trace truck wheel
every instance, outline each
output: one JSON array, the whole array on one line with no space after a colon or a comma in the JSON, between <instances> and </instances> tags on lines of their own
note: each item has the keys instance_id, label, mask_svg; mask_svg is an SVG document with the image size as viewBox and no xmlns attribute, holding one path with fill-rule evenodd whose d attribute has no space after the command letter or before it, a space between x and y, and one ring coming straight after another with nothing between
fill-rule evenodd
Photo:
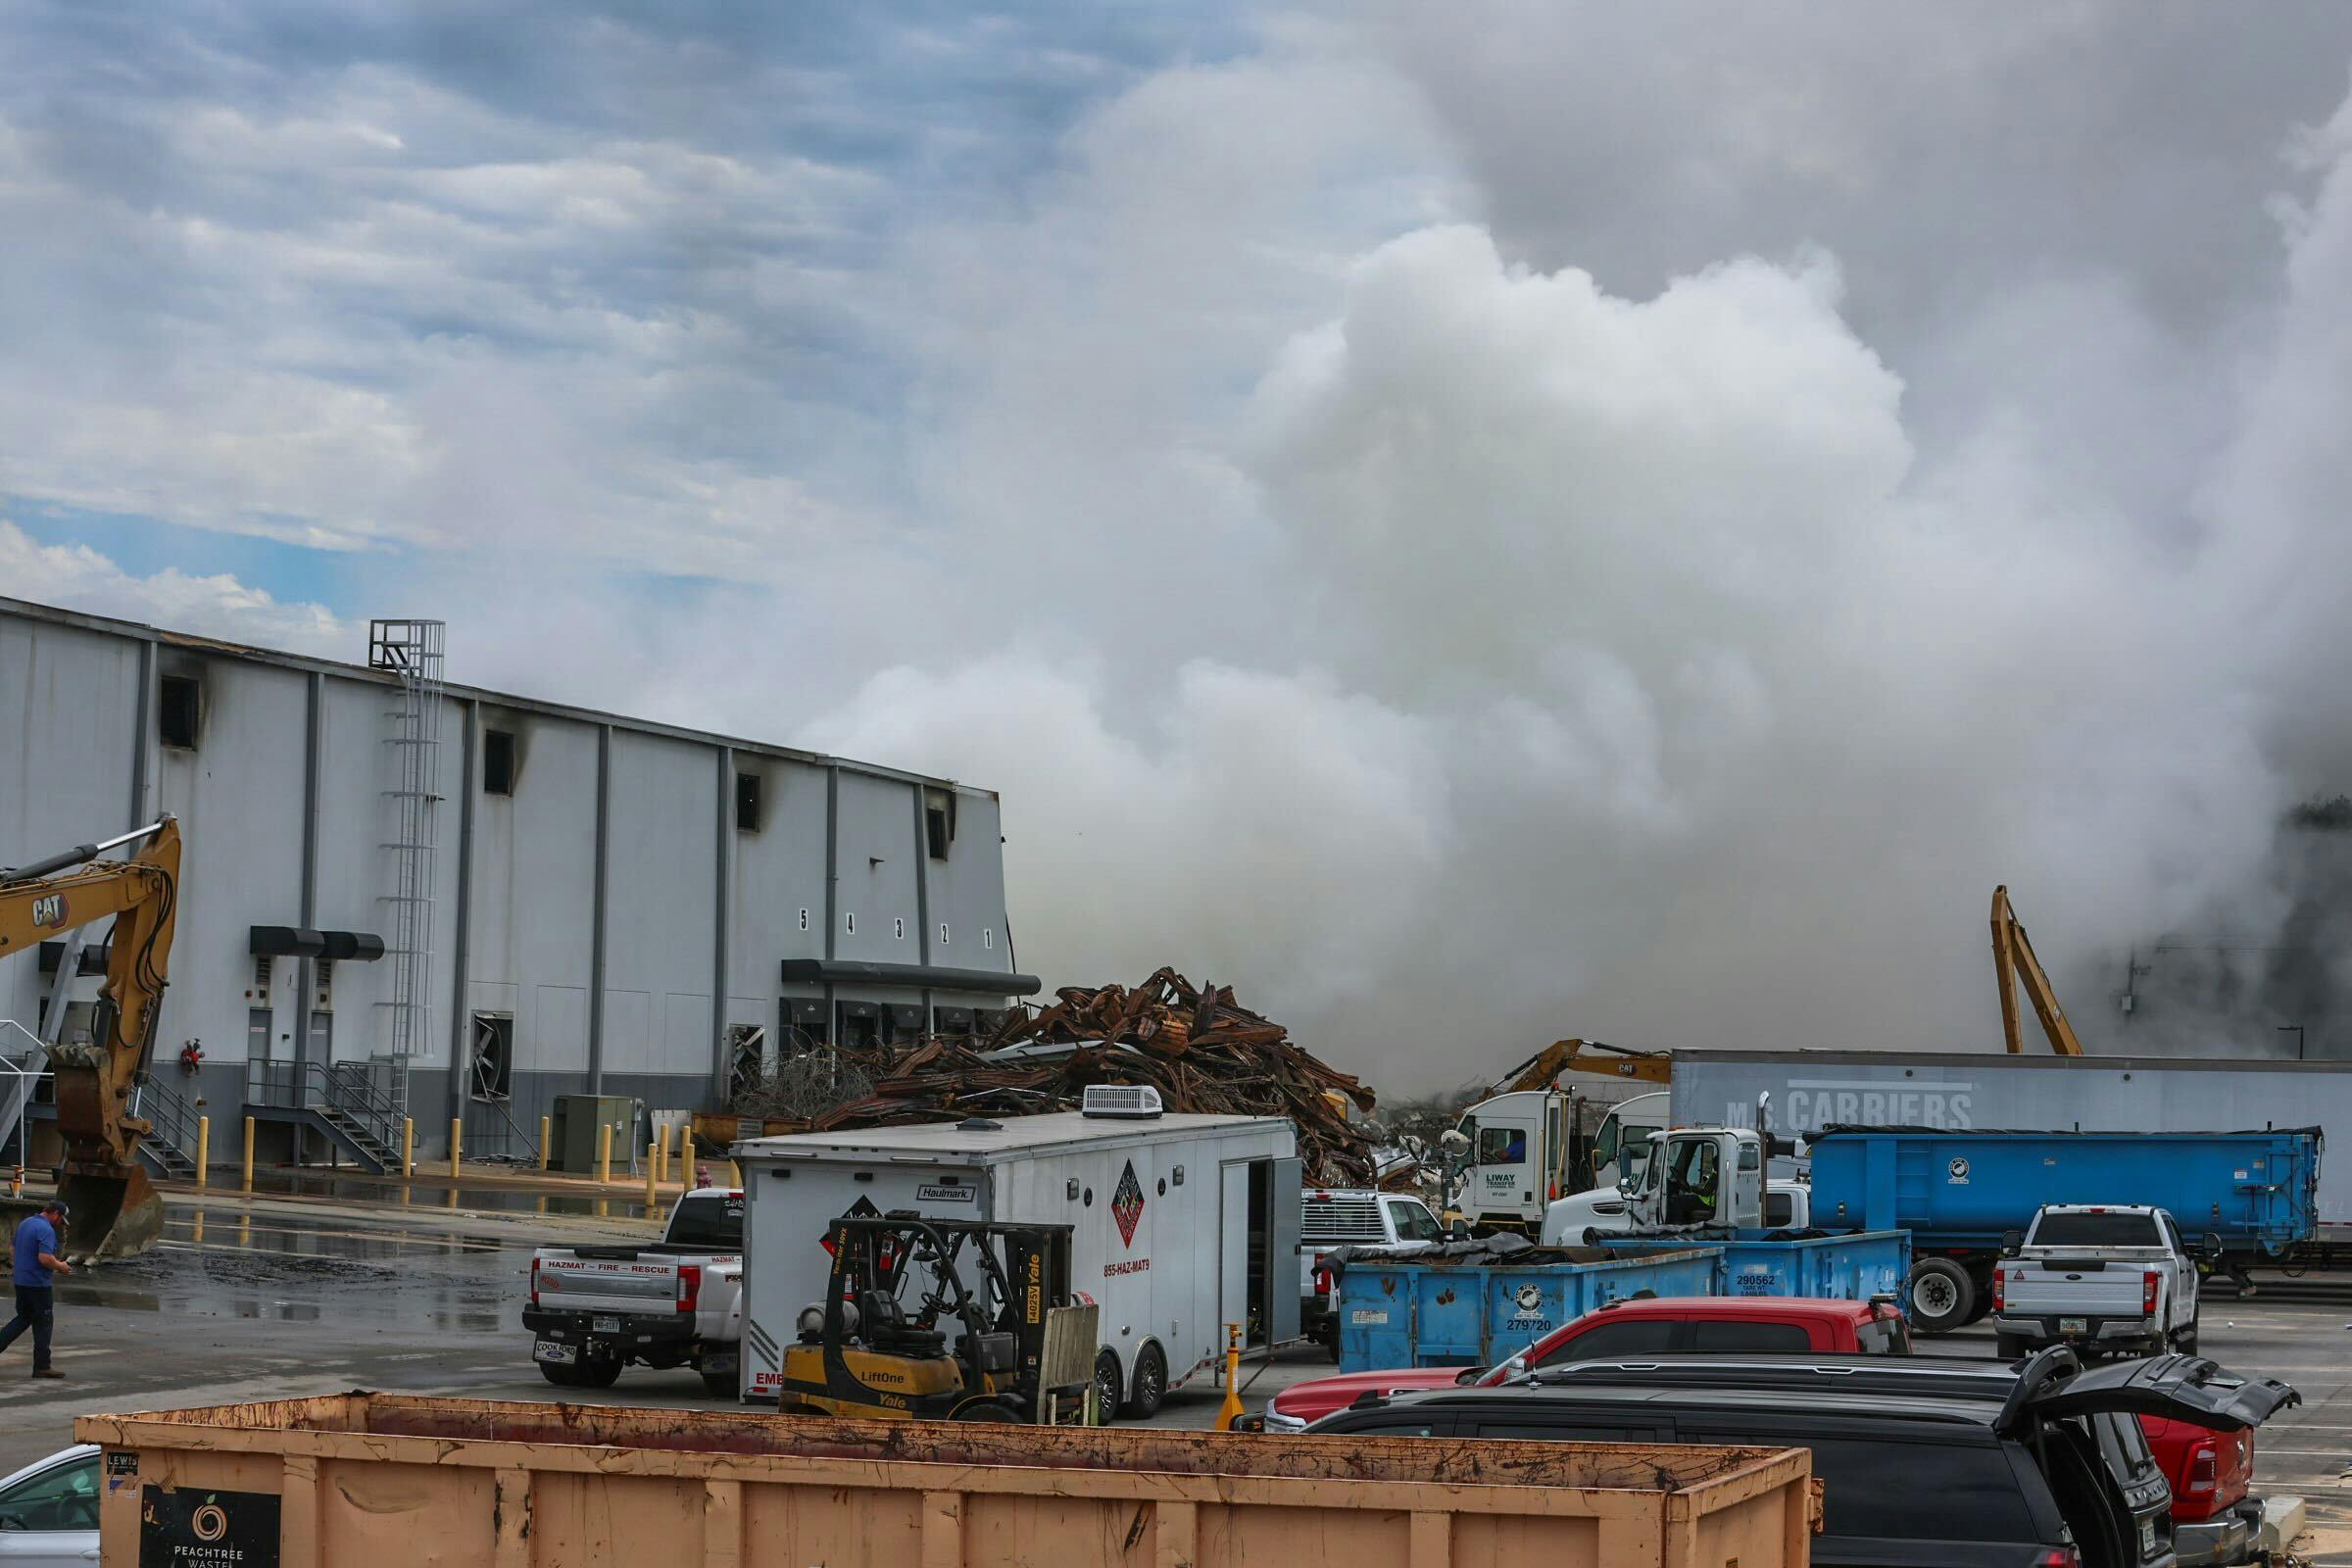
<instances>
[{"instance_id":1,"label":"truck wheel","mask_svg":"<svg viewBox=\"0 0 2352 1568\"><path fill-rule=\"evenodd\" d=\"M1106 1348L1098 1354L1094 1375L1098 1424L1104 1426L1110 1425L1123 1400L1123 1383L1116 1355Z\"/></svg>"},{"instance_id":2,"label":"truck wheel","mask_svg":"<svg viewBox=\"0 0 2352 1568\"><path fill-rule=\"evenodd\" d=\"M2196 1354L2198 1346L2198 1320L2193 1316L2191 1322L2178 1333L2175 1339L2175 1348L2182 1354Z\"/></svg>"},{"instance_id":3,"label":"truck wheel","mask_svg":"<svg viewBox=\"0 0 2352 1568\"><path fill-rule=\"evenodd\" d=\"M1920 1334L1943 1334L1965 1326L1976 1304L1977 1291L1968 1269L1948 1258L1931 1257L1919 1260L1914 1266L1908 1290L1912 1324Z\"/></svg>"},{"instance_id":4,"label":"truck wheel","mask_svg":"<svg viewBox=\"0 0 2352 1568\"><path fill-rule=\"evenodd\" d=\"M711 1396L729 1402L736 1402L738 1396L738 1378L734 1372L719 1372L704 1371L700 1375L707 1392Z\"/></svg>"},{"instance_id":5,"label":"truck wheel","mask_svg":"<svg viewBox=\"0 0 2352 1568\"><path fill-rule=\"evenodd\" d=\"M952 1412L952 1420L987 1423L1013 1423L1019 1419L1015 1412L1003 1403L990 1399L972 1400Z\"/></svg>"},{"instance_id":6,"label":"truck wheel","mask_svg":"<svg viewBox=\"0 0 2352 1568\"><path fill-rule=\"evenodd\" d=\"M1166 1368L1163 1354L1157 1344L1147 1344L1138 1354L1132 1396L1120 1408L1121 1417L1137 1420L1148 1420L1160 1408L1166 1390Z\"/></svg>"},{"instance_id":7,"label":"truck wheel","mask_svg":"<svg viewBox=\"0 0 2352 1568\"><path fill-rule=\"evenodd\" d=\"M582 1386L575 1366L539 1362L538 1366L547 1382L560 1387L572 1388Z\"/></svg>"}]
</instances>

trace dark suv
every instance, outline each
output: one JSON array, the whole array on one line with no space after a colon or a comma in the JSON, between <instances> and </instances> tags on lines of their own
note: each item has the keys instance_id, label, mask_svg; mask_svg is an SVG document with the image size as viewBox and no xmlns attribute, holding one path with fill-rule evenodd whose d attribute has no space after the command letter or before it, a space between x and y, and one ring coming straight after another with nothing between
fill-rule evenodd
<instances>
[{"instance_id":1,"label":"dark suv","mask_svg":"<svg viewBox=\"0 0 2352 1568\"><path fill-rule=\"evenodd\" d=\"M1690 1443L1808 1446L1825 1487L1826 1530L1813 1548L1817 1563L1896 1568L2170 1568L2170 1492L2134 1418L2147 1412L2225 1429L2251 1427L2296 1396L2281 1383L2234 1378L2210 1362L2183 1355L2085 1369L2068 1349L2046 1350L2019 1367L1873 1357L1864 1364L1806 1358L1650 1358L1546 1370L1540 1382L1360 1401L1309 1431L1610 1443Z\"/></svg>"}]
</instances>

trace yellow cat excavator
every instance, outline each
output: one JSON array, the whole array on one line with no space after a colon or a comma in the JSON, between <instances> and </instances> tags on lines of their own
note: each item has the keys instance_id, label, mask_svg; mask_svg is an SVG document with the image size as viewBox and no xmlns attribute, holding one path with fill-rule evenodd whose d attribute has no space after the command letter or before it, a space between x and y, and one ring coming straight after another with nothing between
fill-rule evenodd
<instances>
[{"instance_id":1,"label":"yellow cat excavator","mask_svg":"<svg viewBox=\"0 0 2352 1568\"><path fill-rule=\"evenodd\" d=\"M1573 1072L1619 1078L1662 1085L1671 1083L1672 1056L1664 1051L1642 1051L1577 1039L1559 1040L1508 1070L1489 1088L1490 1095L1551 1088L1562 1073Z\"/></svg>"},{"instance_id":2,"label":"yellow cat excavator","mask_svg":"<svg viewBox=\"0 0 2352 1568\"><path fill-rule=\"evenodd\" d=\"M2023 925L2017 920L2004 884L1996 888L1992 897L1990 924L2004 1040L2008 1054L2022 1054L2021 1023L2014 988L2021 982L2055 1054L2080 1057L2084 1052L2063 1010L2050 980L2034 952Z\"/></svg>"},{"instance_id":3,"label":"yellow cat excavator","mask_svg":"<svg viewBox=\"0 0 2352 1568\"><path fill-rule=\"evenodd\" d=\"M48 1046L56 1091L57 1124L65 1145L58 1193L71 1209L62 1247L70 1257L127 1256L147 1250L163 1228L163 1204L139 1159L139 1147L152 1125L131 1112L131 1094L147 1074L174 930L181 840L176 821L168 814L149 826L102 843L86 844L24 867L0 868L0 961L80 926L113 917L108 963L88 1042ZM31 1204L0 1200L9 1228ZM101 859L109 851L138 845L127 860Z\"/></svg>"}]
</instances>

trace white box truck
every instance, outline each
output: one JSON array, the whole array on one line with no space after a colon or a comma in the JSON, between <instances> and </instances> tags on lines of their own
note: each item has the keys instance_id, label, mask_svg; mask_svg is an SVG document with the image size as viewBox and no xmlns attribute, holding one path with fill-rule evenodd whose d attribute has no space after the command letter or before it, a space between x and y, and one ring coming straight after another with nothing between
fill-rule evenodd
<instances>
[{"instance_id":1,"label":"white box truck","mask_svg":"<svg viewBox=\"0 0 2352 1568\"><path fill-rule=\"evenodd\" d=\"M1071 1225L1074 1286L1099 1303L1102 1341L1096 1373L1102 1411L1147 1417L1169 1392L1201 1377L1212 1383L1225 1353L1225 1322L1245 1324L1245 1355L1255 1356L1300 1338L1296 1271L1301 1207L1300 1173L1292 1123L1283 1118L1162 1113L1155 1090L1101 1085L1088 1090L1083 1111L746 1140L733 1147L748 1189L741 1393L749 1400L776 1398L784 1348L797 1340L802 1313L824 1293L829 1259L822 1247L829 1219L848 1213L912 1211L928 1217Z\"/></svg>"}]
</instances>

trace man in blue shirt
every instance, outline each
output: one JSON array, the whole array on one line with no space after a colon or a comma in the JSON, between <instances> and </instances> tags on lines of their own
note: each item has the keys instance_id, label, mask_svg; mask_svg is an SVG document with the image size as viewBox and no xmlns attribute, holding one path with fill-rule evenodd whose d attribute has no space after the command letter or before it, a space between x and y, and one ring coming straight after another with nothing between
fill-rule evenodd
<instances>
[{"instance_id":1,"label":"man in blue shirt","mask_svg":"<svg viewBox=\"0 0 2352 1568\"><path fill-rule=\"evenodd\" d=\"M51 1342L54 1313L54 1277L74 1271L60 1255L59 1227L69 1218L67 1204L53 1198L19 1226L14 1235L13 1279L17 1315L0 1333L0 1351L4 1351L29 1327L33 1336L33 1378L64 1378L51 1365Z\"/></svg>"}]
</instances>

